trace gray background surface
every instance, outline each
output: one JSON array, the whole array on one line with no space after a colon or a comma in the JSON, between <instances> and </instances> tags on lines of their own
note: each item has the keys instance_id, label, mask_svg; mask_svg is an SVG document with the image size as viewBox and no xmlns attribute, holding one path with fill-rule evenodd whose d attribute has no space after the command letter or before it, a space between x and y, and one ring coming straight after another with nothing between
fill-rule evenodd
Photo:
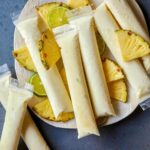
<instances>
[{"instance_id":1,"label":"gray background surface","mask_svg":"<svg viewBox=\"0 0 150 150\"><path fill-rule=\"evenodd\" d=\"M140 108L136 108L138 109L130 116L124 120L114 125L104 127L100 129L101 135L100 137L92 136L87 137L77 141L77 132L74 130L59 129L48 125L41 121L36 117L32 113L32 116L48 144L49 144L52 150L150 150L150 110L145 111L147 112L142 112ZM14 26L11 19L10 14L18 11L22 9L26 2L26 0L0 0L0 65L7 63L11 69L15 78L14 61L12 57L11 53L13 49L13 38ZM150 26L150 0L138 0L139 3L143 11L147 21L149 28ZM0 136L2 131L5 112L1 105L0 108ZM20 150L27 150L27 148L21 139L18 148Z\"/></svg>"}]
</instances>

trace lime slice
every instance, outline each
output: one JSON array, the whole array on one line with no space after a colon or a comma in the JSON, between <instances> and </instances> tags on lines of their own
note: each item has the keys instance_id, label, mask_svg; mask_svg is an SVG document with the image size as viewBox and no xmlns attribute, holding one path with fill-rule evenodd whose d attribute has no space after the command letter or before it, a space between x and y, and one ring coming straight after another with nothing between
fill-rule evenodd
<instances>
[{"instance_id":1,"label":"lime slice","mask_svg":"<svg viewBox=\"0 0 150 150\"><path fill-rule=\"evenodd\" d=\"M49 17L48 22L51 28L54 28L68 23L68 19L67 18L66 13L68 10L68 8L62 7L57 7L52 10L51 11L49 14Z\"/></svg>"},{"instance_id":2,"label":"lime slice","mask_svg":"<svg viewBox=\"0 0 150 150\"><path fill-rule=\"evenodd\" d=\"M99 51L102 57L103 53L104 54L106 46L104 41L99 33L97 31L96 36L98 45Z\"/></svg>"},{"instance_id":3,"label":"lime slice","mask_svg":"<svg viewBox=\"0 0 150 150\"><path fill-rule=\"evenodd\" d=\"M47 96L45 90L41 81L38 74L36 73L30 77L29 82L31 84L34 86L34 94L38 95L36 96L41 96L42 97Z\"/></svg>"}]
</instances>

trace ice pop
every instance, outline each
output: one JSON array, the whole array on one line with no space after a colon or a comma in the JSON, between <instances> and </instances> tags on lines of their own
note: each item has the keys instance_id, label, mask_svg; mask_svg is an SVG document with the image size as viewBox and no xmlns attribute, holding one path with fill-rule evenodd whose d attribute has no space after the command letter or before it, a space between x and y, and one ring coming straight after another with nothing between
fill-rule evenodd
<instances>
[{"instance_id":1,"label":"ice pop","mask_svg":"<svg viewBox=\"0 0 150 150\"><path fill-rule=\"evenodd\" d=\"M130 6L128 1L126 0L106 0L106 4L115 18L118 22L121 27L121 28L125 29L130 30L138 34L142 37L148 42L150 43L149 33L146 30L137 17L137 16ZM148 73L150 73L150 55L145 55L147 56L142 57L143 63Z\"/></svg>"},{"instance_id":2,"label":"ice pop","mask_svg":"<svg viewBox=\"0 0 150 150\"><path fill-rule=\"evenodd\" d=\"M61 53L66 73L68 83L73 106L76 120L78 132L78 138L81 138L90 134L100 135L99 134L98 129L96 123L90 100L84 74L81 57L80 50L78 35L78 31L77 31L76 27L70 25L66 25L55 29L54 31L56 35L56 39L61 49Z\"/></svg>"},{"instance_id":3,"label":"ice pop","mask_svg":"<svg viewBox=\"0 0 150 150\"><path fill-rule=\"evenodd\" d=\"M116 41L115 32L115 30L119 29L119 27L118 25L111 14L106 7L106 4L103 2L96 10L95 15L95 19L97 27L100 33L110 50L113 55L120 66L121 66L125 73L128 80L132 87L135 91L137 98L140 98L146 95L150 92L150 80L146 72L141 64L138 60L136 60L129 62L125 62L122 57L121 55L121 51Z\"/></svg>"},{"instance_id":4,"label":"ice pop","mask_svg":"<svg viewBox=\"0 0 150 150\"><path fill-rule=\"evenodd\" d=\"M54 112L55 117L58 117L59 114L63 112L72 112L73 110L71 101L68 93L65 87L62 79L60 75L56 66L55 64L52 68L51 68L48 70L45 69L40 58L40 55L37 42L40 38L41 34L38 28L38 18L36 17L32 18L31 18L17 24L17 27L25 41L26 44L28 48L33 61L35 65L37 71L45 88L46 92L52 106L52 108Z\"/></svg>"},{"instance_id":5,"label":"ice pop","mask_svg":"<svg viewBox=\"0 0 150 150\"><path fill-rule=\"evenodd\" d=\"M83 63L87 79L92 99L91 98L96 117L100 117L104 116L113 115L115 114L113 108L108 90L108 89L105 77L99 52L95 33L94 26L93 9L89 6L78 9L75 9L68 12L68 16L70 24L77 26L79 30L79 40L81 48L81 53L83 61Z\"/></svg>"}]
</instances>

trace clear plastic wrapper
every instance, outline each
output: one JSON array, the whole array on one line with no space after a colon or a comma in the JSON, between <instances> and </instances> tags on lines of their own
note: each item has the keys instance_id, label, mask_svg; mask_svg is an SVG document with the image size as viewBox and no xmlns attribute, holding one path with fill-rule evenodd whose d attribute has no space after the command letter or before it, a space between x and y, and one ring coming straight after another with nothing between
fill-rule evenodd
<instances>
[{"instance_id":1,"label":"clear plastic wrapper","mask_svg":"<svg viewBox=\"0 0 150 150\"><path fill-rule=\"evenodd\" d=\"M32 98L33 94L32 90L32 86L29 86L28 84L23 87L21 87L16 79L11 79L9 89L7 105L6 113L5 118L2 134L1 138L0 149L8 149L6 150L15 149L13 150L17 149L20 137L22 127L24 118L26 113L27 106L28 100L30 100Z\"/></svg>"},{"instance_id":2,"label":"clear plastic wrapper","mask_svg":"<svg viewBox=\"0 0 150 150\"><path fill-rule=\"evenodd\" d=\"M94 15L96 23L98 30L99 31L110 50L112 54L115 58L118 63L122 68L124 71L129 82L131 86L135 92L138 102L143 108L144 111L144 106L145 104L145 108L148 107L149 102L144 103L145 100L149 98L150 88L150 80L145 70L140 62L141 61L136 60L128 62L125 62L122 57L121 55L121 51L118 46L116 41L115 34L115 30L120 29L118 25L111 14L107 8L105 3L102 3L96 10L95 15Z\"/></svg>"},{"instance_id":3,"label":"clear plastic wrapper","mask_svg":"<svg viewBox=\"0 0 150 150\"><path fill-rule=\"evenodd\" d=\"M24 140L28 148L32 150L36 149L37 150L49 150L49 148L39 131L31 117L28 111L26 111L25 117L23 123L21 133L22 137ZM7 109L7 100L8 102L9 89L10 81L14 83L12 84L18 85L18 83L15 79L11 79L11 73L7 65L6 64L1 66L0 67L0 85L1 89L0 94L0 101L5 109ZM26 84L25 88L26 88L31 91L32 91L32 86L30 84Z\"/></svg>"},{"instance_id":4,"label":"clear plastic wrapper","mask_svg":"<svg viewBox=\"0 0 150 150\"><path fill-rule=\"evenodd\" d=\"M33 17L33 18L28 19L18 23L17 24L16 26L19 31L21 34L29 50L29 52L35 65L37 71L44 86L48 97L52 106L53 111L55 116L57 117L63 112L72 112L73 110L71 101L68 93L66 89L64 84L57 67L56 65L47 70L44 66L41 60L39 49L37 42L38 41L40 40L41 36L40 29L39 31L38 24L38 19L37 17Z\"/></svg>"},{"instance_id":5,"label":"clear plastic wrapper","mask_svg":"<svg viewBox=\"0 0 150 150\"><path fill-rule=\"evenodd\" d=\"M144 27L135 13L132 9L127 0L110 0L106 0L106 3L110 10L113 15L118 22L119 24L123 29L130 30L138 34L144 38L144 40L145 40L150 43L150 39L149 34ZM142 57L143 63L145 67L145 68L150 75L150 55L145 55L147 56Z\"/></svg>"},{"instance_id":6,"label":"clear plastic wrapper","mask_svg":"<svg viewBox=\"0 0 150 150\"><path fill-rule=\"evenodd\" d=\"M138 99L140 99L150 93L150 80L148 76L148 75L140 62L141 61L136 60L128 62L125 62L122 57L120 48L119 47L116 41L115 32L116 30L120 29L120 28L111 14L107 8L105 3L103 3L97 8L94 16L98 30L103 38L105 42L109 48L112 54L115 58L117 62L122 68L123 69L130 84L135 92L137 100Z\"/></svg>"},{"instance_id":7,"label":"clear plastic wrapper","mask_svg":"<svg viewBox=\"0 0 150 150\"><path fill-rule=\"evenodd\" d=\"M7 103L8 95L9 87L11 75L11 73L9 69L7 64L3 64L5 65L0 66L0 90L1 88L0 93L0 102L1 102L4 107L5 105L5 109L7 107Z\"/></svg>"},{"instance_id":8,"label":"clear plastic wrapper","mask_svg":"<svg viewBox=\"0 0 150 150\"><path fill-rule=\"evenodd\" d=\"M139 104L143 111L145 111L150 108L150 98L144 101Z\"/></svg>"},{"instance_id":9,"label":"clear plastic wrapper","mask_svg":"<svg viewBox=\"0 0 150 150\"><path fill-rule=\"evenodd\" d=\"M53 30L56 35L56 39L61 49L61 53L66 73L68 83L73 106L76 120L78 132L78 138L81 138L90 134L100 135L99 134L98 129L96 123L96 122L92 108L88 91L85 79L84 71L83 69L80 51L78 32L77 28L75 26L69 25L64 25L66 26L59 27Z\"/></svg>"},{"instance_id":10,"label":"clear plastic wrapper","mask_svg":"<svg viewBox=\"0 0 150 150\"><path fill-rule=\"evenodd\" d=\"M77 26L79 30L79 38L82 58L88 84L94 111L97 118L110 115L115 115L114 110L111 101L108 89L107 84L104 73L101 59L100 54L98 48L94 27L94 23L93 12L92 8L89 6L88 6L81 8L72 10L68 12L68 16L70 24ZM93 76L94 73L94 78Z\"/></svg>"}]
</instances>

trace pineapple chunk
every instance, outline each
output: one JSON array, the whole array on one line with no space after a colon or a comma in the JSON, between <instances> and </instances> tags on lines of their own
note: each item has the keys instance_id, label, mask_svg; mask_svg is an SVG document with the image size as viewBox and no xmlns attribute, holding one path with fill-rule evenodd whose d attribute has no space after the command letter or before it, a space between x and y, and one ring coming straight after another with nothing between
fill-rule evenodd
<instances>
[{"instance_id":1,"label":"pineapple chunk","mask_svg":"<svg viewBox=\"0 0 150 150\"><path fill-rule=\"evenodd\" d=\"M17 50L14 50L13 53L14 58L24 67L28 70L31 71L36 72L36 69L33 62L28 50L27 47L24 47Z\"/></svg>"},{"instance_id":2,"label":"pineapple chunk","mask_svg":"<svg viewBox=\"0 0 150 150\"><path fill-rule=\"evenodd\" d=\"M45 33L44 31L41 37L41 40L39 42L39 48L41 59L42 62L44 66L47 70L51 67L56 64L56 62L60 59L61 55L60 54L60 50L57 44L53 34L50 30L46 30Z\"/></svg>"},{"instance_id":3,"label":"pineapple chunk","mask_svg":"<svg viewBox=\"0 0 150 150\"><path fill-rule=\"evenodd\" d=\"M67 8L69 7L65 4L60 2L51 2L53 3L48 3L41 5L36 8L38 14L42 19L50 30L51 28L49 22L50 16L49 15L51 14L51 10L52 12L55 8L62 7Z\"/></svg>"},{"instance_id":4,"label":"pineapple chunk","mask_svg":"<svg viewBox=\"0 0 150 150\"><path fill-rule=\"evenodd\" d=\"M58 59L60 60L56 63L58 69L63 81L66 88L69 94L69 89L67 79L65 70L62 59Z\"/></svg>"},{"instance_id":5,"label":"pineapple chunk","mask_svg":"<svg viewBox=\"0 0 150 150\"><path fill-rule=\"evenodd\" d=\"M74 118L74 116L73 112L63 113L62 113L57 117L59 118L55 118L53 111L48 99L47 99L43 100L43 101L39 103L34 106L33 105L33 110L42 117L49 120L57 122L65 122Z\"/></svg>"},{"instance_id":6,"label":"pineapple chunk","mask_svg":"<svg viewBox=\"0 0 150 150\"><path fill-rule=\"evenodd\" d=\"M124 75L120 67L112 61L108 59L107 59L103 62L103 66L105 75L107 82L110 82L122 79L124 78Z\"/></svg>"},{"instance_id":7,"label":"pineapple chunk","mask_svg":"<svg viewBox=\"0 0 150 150\"><path fill-rule=\"evenodd\" d=\"M61 56L60 54L60 50L56 42L55 38L53 34L50 30L46 30L42 35L40 41L38 42L39 46L40 56L41 56L41 60L45 68L48 69L54 65L55 65L58 60L59 60ZM36 69L33 62L28 50L27 47L24 47L17 50L14 50L13 53L14 58L24 67L28 70L36 72Z\"/></svg>"},{"instance_id":8,"label":"pineapple chunk","mask_svg":"<svg viewBox=\"0 0 150 150\"><path fill-rule=\"evenodd\" d=\"M66 73L64 68L63 67L60 71L60 76L61 74L62 79L67 90L69 93L69 89L67 80Z\"/></svg>"},{"instance_id":9,"label":"pineapple chunk","mask_svg":"<svg viewBox=\"0 0 150 150\"><path fill-rule=\"evenodd\" d=\"M77 8L81 7L86 6L89 4L89 0L68 0L67 4L68 4L69 7L73 8Z\"/></svg>"},{"instance_id":10,"label":"pineapple chunk","mask_svg":"<svg viewBox=\"0 0 150 150\"><path fill-rule=\"evenodd\" d=\"M150 52L150 47L149 43L144 40L140 35L138 35L135 33L131 31L127 30L116 30L116 34L117 40L121 50L122 56L125 61L128 61L142 57L149 54Z\"/></svg>"},{"instance_id":11,"label":"pineapple chunk","mask_svg":"<svg viewBox=\"0 0 150 150\"><path fill-rule=\"evenodd\" d=\"M108 83L108 85L110 96L110 97L125 103L127 100L127 88L125 83L124 80L119 80L114 82Z\"/></svg>"}]
</instances>

